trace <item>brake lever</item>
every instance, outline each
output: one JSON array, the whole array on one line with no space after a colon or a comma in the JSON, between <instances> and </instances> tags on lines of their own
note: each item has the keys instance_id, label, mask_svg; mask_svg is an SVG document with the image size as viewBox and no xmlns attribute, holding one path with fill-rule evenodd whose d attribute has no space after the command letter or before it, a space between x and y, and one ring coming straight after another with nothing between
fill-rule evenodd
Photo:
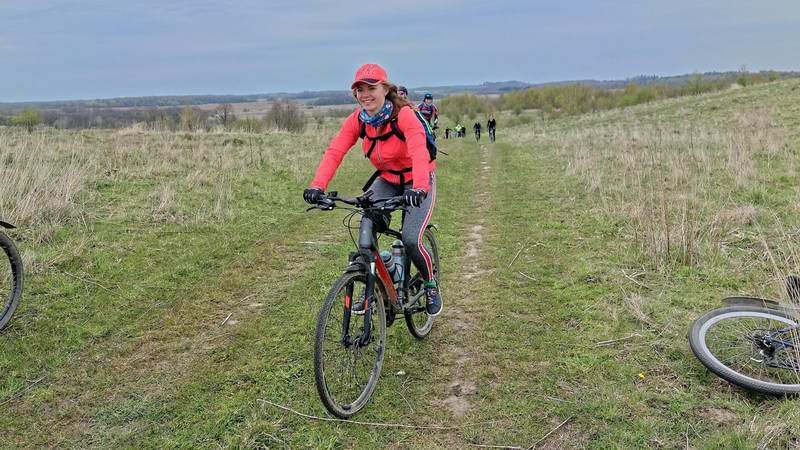
<instances>
[{"instance_id":1,"label":"brake lever","mask_svg":"<svg viewBox=\"0 0 800 450\"><path fill-rule=\"evenodd\" d=\"M318 209L328 211L335 209L335 205L336 205L335 201L328 198L323 198L318 202L314 205L306 209L306 213L314 209Z\"/></svg>"}]
</instances>

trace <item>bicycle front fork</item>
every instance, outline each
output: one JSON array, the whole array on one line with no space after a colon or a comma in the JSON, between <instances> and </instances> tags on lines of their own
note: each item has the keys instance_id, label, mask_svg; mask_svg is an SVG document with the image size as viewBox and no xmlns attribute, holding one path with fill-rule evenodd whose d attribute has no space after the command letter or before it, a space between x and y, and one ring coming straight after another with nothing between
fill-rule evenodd
<instances>
[{"instance_id":1,"label":"bicycle front fork","mask_svg":"<svg viewBox=\"0 0 800 450\"><path fill-rule=\"evenodd\" d=\"M346 287L344 309L342 325L342 338L341 343L346 347L353 345L360 347L366 346L370 341L372 329L371 317L372 313L372 303L374 299L375 280L376 278L374 257L370 251L362 251L351 256L351 264L355 263L357 259L362 258L366 263L365 272L367 277L364 295L364 326L361 334L354 337L350 337L350 321L352 317L352 307L354 291L354 284L352 283Z\"/></svg>"}]
</instances>

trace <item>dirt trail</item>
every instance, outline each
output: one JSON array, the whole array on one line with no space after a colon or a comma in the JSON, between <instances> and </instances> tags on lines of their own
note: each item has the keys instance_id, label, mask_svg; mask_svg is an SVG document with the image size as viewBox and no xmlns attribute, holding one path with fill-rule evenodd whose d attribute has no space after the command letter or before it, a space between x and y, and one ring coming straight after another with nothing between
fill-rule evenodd
<instances>
[{"instance_id":1,"label":"dirt trail","mask_svg":"<svg viewBox=\"0 0 800 450\"><path fill-rule=\"evenodd\" d=\"M489 208L489 175L492 169L487 160L487 147L481 144L481 166L474 212L469 216L475 220L472 225L468 226L469 232L466 236L465 262L461 278L465 280L472 280L492 272L482 267L480 262L484 244L485 218ZM473 362L473 354L464 346L456 346L449 349L454 364L451 381L449 385L449 396L441 401L455 417L462 417L474 407L469 398L479 392L479 386L467 374L467 369ZM466 313L464 308L478 299L468 282L457 291L453 290L454 297L450 299L445 298L445 320L453 329L453 337L455 342L463 343L472 341L466 336L474 330L475 318Z\"/></svg>"}]
</instances>

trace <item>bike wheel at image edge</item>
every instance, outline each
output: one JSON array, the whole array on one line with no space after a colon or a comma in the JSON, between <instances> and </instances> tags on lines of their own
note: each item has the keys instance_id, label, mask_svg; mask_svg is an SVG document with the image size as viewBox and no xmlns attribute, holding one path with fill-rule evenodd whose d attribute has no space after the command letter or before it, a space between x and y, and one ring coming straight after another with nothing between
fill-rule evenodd
<instances>
[{"instance_id":1,"label":"bike wheel at image edge","mask_svg":"<svg viewBox=\"0 0 800 450\"><path fill-rule=\"evenodd\" d=\"M777 310L748 306L734 306L714 310L697 319L692 325L688 336L691 349L700 362L711 371L722 378L745 389L770 395L800 394L800 340L798 334L796 319L790 314ZM779 337L781 348L770 353L769 347L764 345L766 335ZM786 343L794 348L787 351Z\"/></svg>"},{"instance_id":2,"label":"bike wheel at image edge","mask_svg":"<svg viewBox=\"0 0 800 450\"><path fill-rule=\"evenodd\" d=\"M0 248L2 248L2 256L0 256L0 331L4 328L10 320L20 301L22 295L23 277L23 271L22 260L12 240L0 231Z\"/></svg>"},{"instance_id":3,"label":"bike wheel at image edge","mask_svg":"<svg viewBox=\"0 0 800 450\"><path fill-rule=\"evenodd\" d=\"M345 311L350 309L355 301L365 292L367 276L362 272L348 272L341 276L334 284L326 298L319 315L315 335L314 360L315 380L318 393L326 409L336 417L347 419L358 413L368 402L378 382L384 357L386 337L386 319L384 307L384 296L380 282L376 280L374 300L370 306L372 330L369 342L363 347L356 344L345 345L342 341ZM351 313L348 327L351 338L357 338L364 330L365 314L358 315Z\"/></svg>"},{"instance_id":4,"label":"bike wheel at image edge","mask_svg":"<svg viewBox=\"0 0 800 450\"><path fill-rule=\"evenodd\" d=\"M432 328L434 317L428 315L426 311L414 313L409 312L409 308L418 307L418 306L425 307L426 301L425 295L423 293L414 304L407 305L407 309L404 313L406 323L411 334L418 339L423 339L429 334ZM431 256L434 274L440 294L442 293L441 281L440 260L438 250L438 244L435 238L432 228L428 227L423 234L422 243L425 249L429 251ZM421 281L417 286L413 286L409 293L409 298L413 298L423 287Z\"/></svg>"}]
</instances>

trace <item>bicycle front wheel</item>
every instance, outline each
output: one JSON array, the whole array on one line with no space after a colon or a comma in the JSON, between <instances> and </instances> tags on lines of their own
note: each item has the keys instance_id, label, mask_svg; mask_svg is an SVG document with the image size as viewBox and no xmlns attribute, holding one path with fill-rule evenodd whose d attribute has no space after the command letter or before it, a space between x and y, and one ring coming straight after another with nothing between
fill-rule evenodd
<instances>
[{"instance_id":1,"label":"bicycle front wheel","mask_svg":"<svg viewBox=\"0 0 800 450\"><path fill-rule=\"evenodd\" d=\"M22 260L12 240L6 235L0 231L0 248L2 248L2 256L0 256L0 331L4 328L10 320L20 301L22 295L23 277L23 269Z\"/></svg>"},{"instance_id":2,"label":"bicycle front wheel","mask_svg":"<svg viewBox=\"0 0 800 450\"><path fill-rule=\"evenodd\" d=\"M423 281L419 273L413 278L414 282L410 285L409 294L410 300L404 311L405 320L411 334L418 339L424 339L430 332L433 325L434 317L428 315L425 310L426 300L424 292ZM438 250L438 245L432 229L428 227L423 234L422 239L422 245L429 252L432 261L434 278L437 282L437 286L441 295L442 289L441 283L440 260Z\"/></svg>"},{"instance_id":3,"label":"bicycle front wheel","mask_svg":"<svg viewBox=\"0 0 800 450\"><path fill-rule=\"evenodd\" d=\"M356 300L363 297L366 290L367 275L362 272L349 272L340 277L331 289L320 312L315 335L314 362L316 387L323 404L330 413L340 418L350 418L359 412L368 402L378 382L384 357L386 334L386 321L383 296L380 287L376 285L372 304L367 307L371 309L370 338L364 343L362 338L366 328L366 314L356 315L351 309ZM349 320L344 316L349 313Z\"/></svg>"},{"instance_id":4,"label":"bicycle front wheel","mask_svg":"<svg viewBox=\"0 0 800 450\"><path fill-rule=\"evenodd\" d=\"M698 359L710 370L722 378L748 390L771 395L783 395L800 393L800 338L797 321L793 316L782 311L748 306L735 306L714 310L697 319L690 328L689 339L690 347Z\"/></svg>"}]
</instances>

